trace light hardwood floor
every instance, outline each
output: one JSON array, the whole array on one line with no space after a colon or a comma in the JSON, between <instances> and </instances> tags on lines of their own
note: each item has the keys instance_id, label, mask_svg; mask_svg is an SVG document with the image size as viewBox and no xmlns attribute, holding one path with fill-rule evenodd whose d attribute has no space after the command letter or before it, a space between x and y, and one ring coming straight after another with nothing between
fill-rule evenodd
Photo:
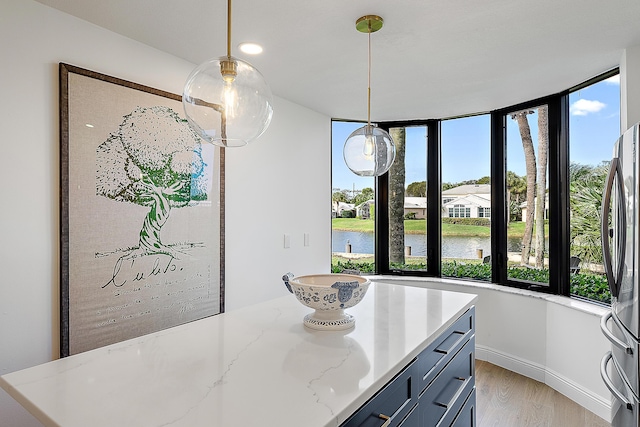
<instances>
[{"instance_id":1,"label":"light hardwood floor","mask_svg":"<svg viewBox=\"0 0 640 427\"><path fill-rule=\"evenodd\" d=\"M548 386L539 382L484 361L476 360L477 427L610 427L609 423Z\"/></svg>"}]
</instances>

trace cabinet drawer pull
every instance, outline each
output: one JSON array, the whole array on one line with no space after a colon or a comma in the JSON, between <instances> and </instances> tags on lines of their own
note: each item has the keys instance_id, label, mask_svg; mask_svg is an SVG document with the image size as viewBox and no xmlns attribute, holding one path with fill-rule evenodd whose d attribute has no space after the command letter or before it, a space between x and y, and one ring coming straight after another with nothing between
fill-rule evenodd
<instances>
[{"instance_id":1,"label":"cabinet drawer pull","mask_svg":"<svg viewBox=\"0 0 640 427\"><path fill-rule=\"evenodd\" d=\"M384 425L383 423L381 427L387 427L390 425L391 421L391 417L387 416L383 414L379 414L378 417L379 418L385 420Z\"/></svg>"},{"instance_id":2,"label":"cabinet drawer pull","mask_svg":"<svg viewBox=\"0 0 640 427\"><path fill-rule=\"evenodd\" d=\"M435 352L442 354L448 354L458 347L461 342L467 337L466 333L455 331L440 344L440 346L435 349ZM448 346L448 348L443 348L444 346Z\"/></svg>"},{"instance_id":3,"label":"cabinet drawer pull","mask_svg":"<svg viewBox=\"0 0 640 427\"><path fill-rule=\"evenodd\" d=\"M467 385L471 380L472 377L464 378L457 377L452 379L458 382L458 386L453 394L446 403L444 403L437 401L433 401L437 405L448 409L455 404L454 403L458 401L462 393L465 389ZM455 384L453 381L450 385Z\"/></svg>"}]
</instances>

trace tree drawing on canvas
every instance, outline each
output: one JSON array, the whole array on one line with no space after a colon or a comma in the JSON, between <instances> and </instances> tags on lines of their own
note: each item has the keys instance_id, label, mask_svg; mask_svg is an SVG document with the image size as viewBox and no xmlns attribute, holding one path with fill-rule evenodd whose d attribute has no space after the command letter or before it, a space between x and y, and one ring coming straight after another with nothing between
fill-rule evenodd
<instances>
[{"instance_id":1,"label":"tree drawing on canvas","mask_svg":"<svg viewBox=\"0 0 640 427\"><path fill-rule=\"evenodd\" d=\"M125 250L119 261L152 255L166 255L178 259L185 256L189 245L163 242L161 232L173 209L192 206L207 198L207 180L200 139L182 119L169 107L156 106L152 107L139 107L124 117L117 130L97 147L96 194L117 202L137 204L148 208L148 212L142 223L137 246Z\"/></svg>"},{"instance_id":2,"label":"tree drawing on canvas","mask_svg":"<svg viewBox=\"0 0 640 427\"><path fill-rule=\"evenodd\" d=\"M185 120L180 96L167 92L65 64L60 64L61 172L61 356L68 356L166 329L221 313L224 309L224 149L204 142Z\"/></svg>"}]
</instances>

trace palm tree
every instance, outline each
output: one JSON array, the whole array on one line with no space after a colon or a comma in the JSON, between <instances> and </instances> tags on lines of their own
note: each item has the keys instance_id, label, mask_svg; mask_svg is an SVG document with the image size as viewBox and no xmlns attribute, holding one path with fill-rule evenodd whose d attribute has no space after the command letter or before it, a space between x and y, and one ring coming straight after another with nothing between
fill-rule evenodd
<instances>
[{"instance_id":1,"label":"palm tree","mask_svg":"<svg viewBox=\"0 0 640 427\"><path fill-rule=\"evenodd\" d=\"M521 265L527 265L528 263L531 251L531 244L533 232L534 218L535 210L533 209L535 202L536 172L536 160L534 148L529 125L527 118L527 114L531 114L535 111L527 110L523 110L511 114L511 118L517 122L521 137L525 158L527 185L526 197L527 209L527 214L525 219L525 229L522 241L521 260Z\"/></svg>"},{"instance_id":2,"label":"palm tree","mask_svg":"<svg viewBox=\"0 0 640 427\"><path fill-rule=\"evenodd\" d=\"M404 264L404 215L405 181L405 127L399 127L390 129L390 135L395 143L396 155L394 162L389 171L389 187L388 191L389 197L389 250L390 262Z\"/></svg>"},{"instance_id":3,"label":"palm tree","mask_svg":"<svg viewBox=\"0 0 640 427\"><path fill-rule=\"evenodd\" d=\"M601 245L600 226L602 219L601 213L602 197L602 191L609 169L609 162L604 162L597 166L586 165L571 163L569 168L570 182L570 189L571 229L570 233L571 245L571 254L579 257L584 261L592 263L602 263L603 257Z\"/></svg>"},{"instance_id":4,"label":"palm tree","mask_svg":"<svg viewBox=\"0 0 640 427\"><path fill-rule=\"evenodd\" d=\"M536 231L535 234L536 238L535 243L535 258L536 268L544 268L545 235L544 232L546 200L546 183L548 152L548 107L544 105L538 108L538 165L537 188L537 200L535 208L535 218L537 218L535 226Z\"/></svg>"},{"instance_id":5,"label":"palm tree","mask_svg":"<svg viewBox=\"0 0 640 427\"><path fill-rule=\"evenodd\" d=\"M511 171L507 171L506 179L507 191L507 202L509 209L509 215L507 219L508 224L511 220L515 220L520 216L521 212L520 204L525 200L525 198L527 187L526 178L522 177Z\"/></svg>"}]
</instances>

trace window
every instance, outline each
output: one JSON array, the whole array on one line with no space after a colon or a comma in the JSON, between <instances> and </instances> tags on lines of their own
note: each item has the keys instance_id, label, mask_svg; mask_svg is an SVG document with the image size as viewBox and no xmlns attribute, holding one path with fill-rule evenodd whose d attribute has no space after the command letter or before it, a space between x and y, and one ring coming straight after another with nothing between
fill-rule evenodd
<instances>
[{"instance_id":1,"label":"window","mask_svg":"<svg viewBox=\"0 0 640 427\"><path fill-rule=\"evenodd\" d=\"M468 207L463 206L465 205L454 205L454 207L453 208L449 208L449 217L458 218L470 218L471 216L471 209Z\"/></svg>"},{"instance_id":2,"label":"window","mask_svg":"<svg viewBox=\"0 0 640 427\"><path fill-rule=\"evenodd\" d=\"M615 70L573 89L481 115L443 120L418 120L378 124L391 133L399 148L394 170L365 184L336 184L338 166L334 165L334 201L344 198L346 203L368 187L375 197L353 208L359 221L370 221L364 228L372 240L365 254L369 257L364 263L377 273L441 277L461 277L567 296L574 295L607 303L609 299L599 251L599 212L602 174L606 169L613 143L619 135L619 90ZM334 260L346 242L335 237L346 218L334 218ZM341 154L348 131L334 147L334 159ZM346 258L356 267L362 264L351 256ZM334 138L339 134L334 121Z\"/></svg>"},{"instance_id":3,"label":"window","mask_svg":"<svg viewBox=\"0 0 640 427\"><path fill-rule=\"evenodd\" d=\"M425 271L427 254L427 234L426 221L427 199L426 195L427 187L427 126L394 126L389 128L389 133L396 144L396 158L388 173L388 225L388 257L386 261L389 269L394 271L413 270Z\"/></svg>"},{"instance_id":4,"label":"window","mask_svg":"<svg viewBox=\"0 0 640 427\"><path fill-rule=\"evenodd\" d=\"M344 143L350 134L357 129L363 126L363 123L338 121L332 121L332 204L331 208L332 224L332 271L340 272L346 269L359 270L364 273L370 273L374 271L374 253L375 241L374 212L375 208L374 197L375 180L371 177L359 177L349 170L343 159L343 150ZM357 265L353 264L357 259Z\"/></svg>"},{"instance_id":5,"label":"window","mask_svg":"<svg viewBox=\"0 0 640 427\"><path fill-rule=\"evenodd\" d=\"M545 104L508 112L506 116L506 168L509 221L504 224L507 237L507 278L544 285L549 284L549 227L546 213L549 202L549 166L549 106Z\"/></svg>"},{"instance_id":6,"label":"window","mask_svg":"<svg viewBox=\"0 0 640 427\"><path fill-rule=\"evenodd\" d=\"M570 92L569 98L570 124L571 129L569 143L570 148L569 171L570 193L569 197L570 215L570 258L569 269L571 280L571 294L581 297L609 303L611 296L607 286L600 286L597 292L586 292L583 283L588 282L601 282L603 267L599 219L601 215L602 190L608 171L613 145L620 135L620 98L619 75L617 74L605 79L584 85Z\"/></svg>"},{"instance_id":7,"label":"window","mask_svg":"<svg viewBox=\"0 0 640 427\"><path fill-rule=\"evenodd\" d=\"M442 256L441 267L442 276L471 278L490 281L491 277L490 265L484 262L491 254L491 230L489 217L485 217L483 207L491 208L491 181L490 177L491 153L490 115L479 115L470 117L451 119L442 121L441 152L443 208L440 224Z\"/></svg>"}]
</instances>

